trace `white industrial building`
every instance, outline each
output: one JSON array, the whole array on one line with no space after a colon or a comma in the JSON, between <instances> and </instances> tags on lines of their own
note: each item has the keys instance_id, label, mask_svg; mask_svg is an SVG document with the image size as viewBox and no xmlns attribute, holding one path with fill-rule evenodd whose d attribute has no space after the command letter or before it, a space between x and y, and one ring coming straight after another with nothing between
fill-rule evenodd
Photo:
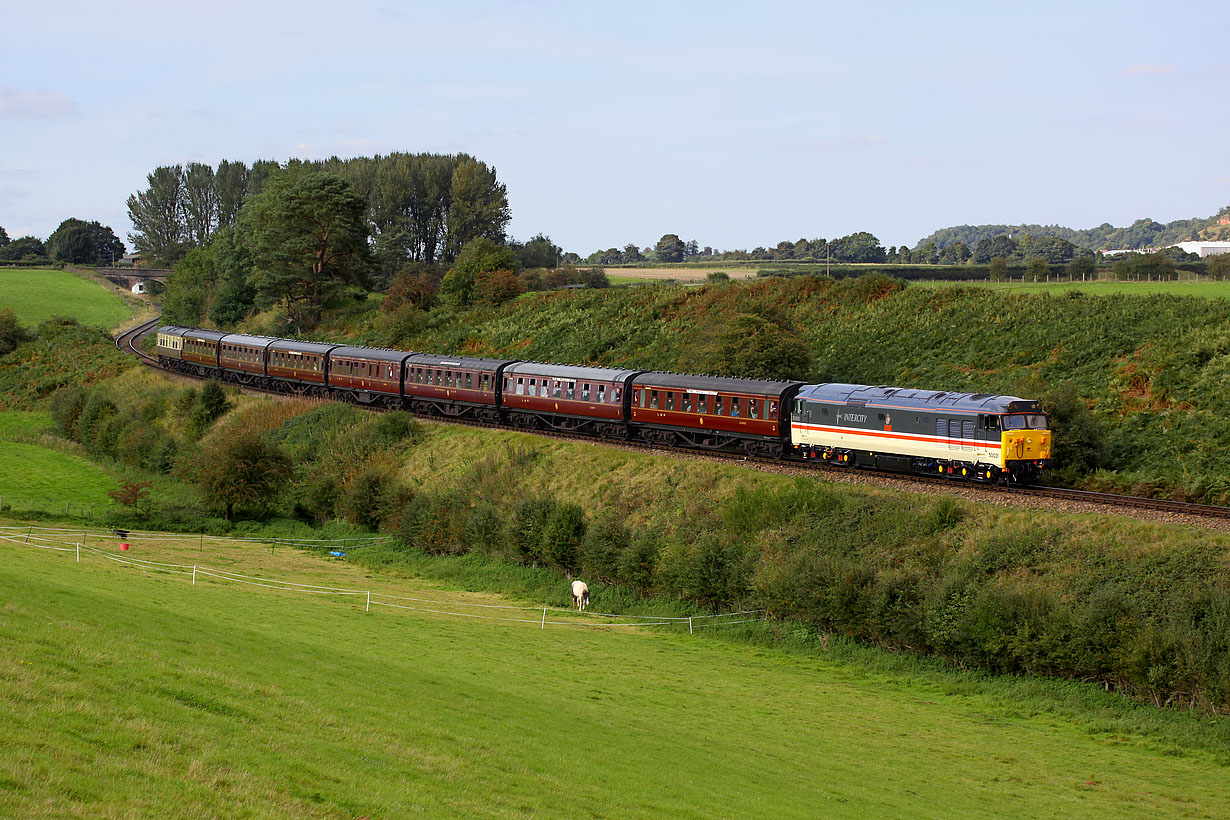
<instances>
[{"instance_id":1,"label":"white industrial building","mask_svg":"<svg viewBox=\"0 0 1230 820\"><path fill-rule=\"evenodd\" d=\"M1216 255L1230 253L1230 241L1190 241L1177 243L1174 245L1187 253L1193 253L1203 258Z\"/></svg>"}]
</instances>

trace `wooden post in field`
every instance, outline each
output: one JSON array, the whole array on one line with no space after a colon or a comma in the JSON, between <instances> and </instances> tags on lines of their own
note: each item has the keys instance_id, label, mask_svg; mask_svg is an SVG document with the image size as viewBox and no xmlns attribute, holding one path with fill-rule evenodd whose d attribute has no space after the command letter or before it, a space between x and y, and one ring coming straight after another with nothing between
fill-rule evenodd
<instances>
[{"instance_id":1,"label":"wooden post in field","mask_svg":"<svg viewBox=\"0 0 1230 820\"><path fill-rule=\"evenodd\" d=\"M76 561L79 562L80 560L80 545L81 547L80 543L76 544Z\"/></svg>"},{"instance_id":2,"label":"wooden post in field","mask_svg":"<svg viewBox=\"0 0 1230 820\"><path fill-rule=\"evenodd\" d=\"M689 619L689 634L692 635L693 633L693 621L692 616L689 616L688 621Z\"/></svg>"},{"instance_id":3,"label":"wooden post in field","mask_svg":"<svg viewBox=\"0 0 1230 820\"><path fill-rule=\"evenodd\" d=\"M195 583L197 567L195 564L193 568L192 585L195 585Z\"/></svg>"},{"instance_id":4,"label":"wooden post in field","mask_svg":"<svg viewBox=\"0 0 1230 820\"><path fill-rule=\"evenodd\" d=\"M367 595L367 603L366 610L364 611L370 612L371 593L368 590Z\"/></svg>"},{"instance_id":5,"label":"wooden post in field","mask_svg":"<svg viewBox=\"0 0 1230 820\"><path fill-rule=\"evenodd\" d=\"M545 621L547 613L547 607L544 605L542 621L540 628L545 630Z\"/></svg>"}]
</instances>

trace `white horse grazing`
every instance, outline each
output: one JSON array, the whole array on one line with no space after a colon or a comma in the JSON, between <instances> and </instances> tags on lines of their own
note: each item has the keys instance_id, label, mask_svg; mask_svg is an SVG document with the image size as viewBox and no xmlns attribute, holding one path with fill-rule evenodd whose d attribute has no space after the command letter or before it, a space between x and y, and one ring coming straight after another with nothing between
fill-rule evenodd
<instances>
[{"instance_id":1,"label":"white horse grazing","mask_svg":"<svg viewBox=\"0 0 1230 820\"><path fill-rule=\"evenodd\" d=\"M572 594L579 611L583 611L588 606L589 600L589 590L587 585L583 581L577 580L572 582Z\"/></svg>"}]
</instances>

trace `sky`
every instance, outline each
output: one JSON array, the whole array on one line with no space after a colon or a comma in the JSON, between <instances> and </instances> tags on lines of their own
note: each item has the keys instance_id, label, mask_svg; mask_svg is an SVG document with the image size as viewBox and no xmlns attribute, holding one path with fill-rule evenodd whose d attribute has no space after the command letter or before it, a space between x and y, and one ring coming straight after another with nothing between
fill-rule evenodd
<instances>
[{"instance_id":1,"label":"sky","mask_svg":"<svg viewBox=\"0 0 1230 820\"><path fill-rule=\"evenodd\" d=\"M936 229L958 224L1057 224L1075 228L1209 216L1230 202L1230 104L1230 5L1223 3L1066 2L1002 3L644 2L400 2L396 0L149 2L134 0L40 3L0 1L0 223L12 239L29 233L44 239L67 217L101 221L128 244L127 200L159 164L347 156L395 152L469 153L492 166L507 189L513 217L508 233L523 240L541 232L582 257L599 248L652 245L666 232L722 250L870 231L886 245L914 244Z\"/></svg>"}]
</instances>

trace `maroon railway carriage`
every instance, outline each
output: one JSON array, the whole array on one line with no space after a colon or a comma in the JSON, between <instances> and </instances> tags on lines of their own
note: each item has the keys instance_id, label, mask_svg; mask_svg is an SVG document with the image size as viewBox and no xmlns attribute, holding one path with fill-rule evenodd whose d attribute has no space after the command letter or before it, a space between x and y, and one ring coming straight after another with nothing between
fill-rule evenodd
<instances>
[{"instance_id":1,"label":"maroon railway carriage","mask_svg":"<svg viewBox=\"0 0 1230 820\"><path fill-rule=\"evenodd\" d=\"M218 364L222 371L222 376L225 380L247 385L258 385L262 387L266 386L266 350L275 340L274 338L241 334L228 334L219 341Z\"/></svg>"},{"instance_id":2,"label":"maroon railway carriage","mask_svg":"<svg viewBox=\"0 0 1230 820\"><path fill-rule=\"evenodd\" d=\"M515 361L494 359L448 356L420 353L410 356L405 363L405 379L403 391L407 401L415 412L421 415L437 414L455 418L472 418L491 423L499 422L499 390L501 373Z\"/></svg>"},{"instance_id":3,"label":"maroon railway carriage","mask_svg":"<svg viewBox=\"0 0 1230 820\"><path fill-rule=\"evenodd\" d=\"M628 382L642 371L526 362L518 362L504 369L502 381L501 401L510 423L518 427L581 431L611 437L624 437L626 430L624 423L628 407Z\"/></svg>"},{"instance_id":4,"label":"maroon railway carriage","mask_svg":"<svg viewBox=\"0 0 1230 820\"><path fill-rule=\"evenodd\" d=\"M271 343L267 349L267 372L271 386L286 392L317 397L327 397L326 376L329 353L339 345L279 339Z\"/></svg>"},{"instance_id":5,"label":"maroon railway carriage","mask_svg":"<svg viewBox=\"0 0 1230 820\"><path fill-rule=\"evenodd\" d=\"M191 328L182 330L183 345L181 355L181 369L187 372L195 372L201 376L215 375L218 368L219 341L229 334L223 332Z\"/></svg>"},{"instance_id":6,"label":"maroon railway carriage","mask_svg":"<svg viewBox=\"0 0 1230 820\"><path fill-rule=\"evenodd\" d=\"M402 404L403 364L412 354L406 351L350 346L339 346L329 351L328 381L333 397L362 404L378 404L391 408L400 408Z\"/></svg>"},{"instance_id":7,"label":"maroon railway carriage","mask_svg":"<svg viewBox=\"0 0 1230 820\"><path fill-rule=\"evenodd\" d=\"M630 426L634 437L665 445L680 445L719 450L741 449L750 454L768 457L780 457L789 445L789 404L803 383L795 381L772 381L711 377L651 372L641 374L632 380Z\"/></svg>"}]
</instances>

